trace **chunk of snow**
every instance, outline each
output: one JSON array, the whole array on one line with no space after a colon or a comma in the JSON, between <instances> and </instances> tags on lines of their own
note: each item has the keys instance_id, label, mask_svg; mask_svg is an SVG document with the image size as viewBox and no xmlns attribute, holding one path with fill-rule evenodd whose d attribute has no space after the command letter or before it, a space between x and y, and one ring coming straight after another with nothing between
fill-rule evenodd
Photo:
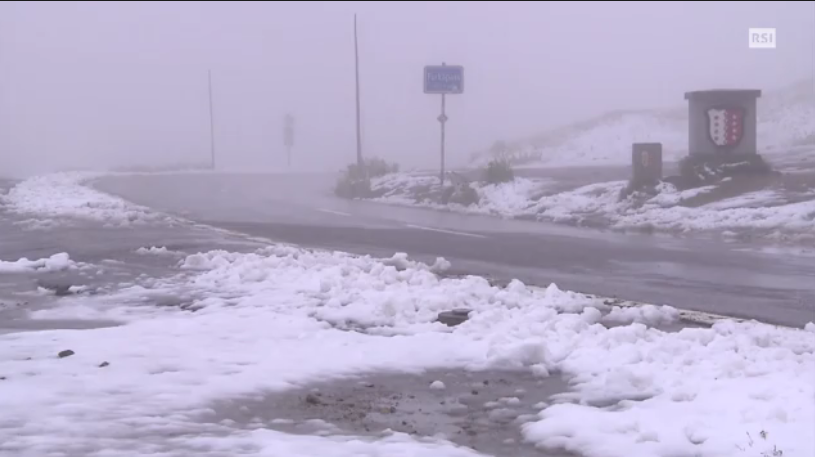
<instances>
[{"instance_id":1,"label":"chunk of snow","mask_svg":"<svg viewBox=\"0 0 815 457\"><path fill-rule=\"evenodd\" d=\"M608 314L602 317L602 321L608 323L622 324L641 323L652 326L675 323L679 319L680 315L679 310L670 306L656 306L647 304L640 306L622 307L614 306Z\"/></svg>"},{"instance_id":2,"label":"chunk of snow","mask_svg":"<svg viewBox=\"0 0 815 457\"><path fill-rule=\"evenodd\" d=\"M160 247L152 246L148 248L142 247L137 249L136 252L138 254L154 254L161 255L174 254L174 252L167 249L166 247L162 246Z\"/></svg>"},{"instance_id":3,"label":"chunk of snow","mask_svg":"<svg viewBox=\"0 0 815 457\"><path fill-rule=\"evenodd\" d=\"M446 388L445 384L441 381L440 380L436 380L430 384L430 388L436 390L442 390Z\"/></svg>"},{"instance_id":4,"label":"chunk of snow","mask_svg":"<svg viewBox=\"0 0 815 457\"><path fill-rule=\"evenodd\" d=\"M499 399L499 403L500 402L507 405L517 405L521 403L520 399L516 397L506 397Z\"/></svg>"},{"instance_id":5,"label":"chunk of snow","mask_svg":"<svg viewBox=\"0 0 815 457\"><path fill-rule=\"evenodd\" d=\"M51 256L47 258L43 258L35 260L30 260L26 258L22 258L15 261L4 261L0 260L0 273L14 273L37 272L51 272L77 268L77 264L71 260L68 254L63 252Z\"/></svg>"}]
</instances>

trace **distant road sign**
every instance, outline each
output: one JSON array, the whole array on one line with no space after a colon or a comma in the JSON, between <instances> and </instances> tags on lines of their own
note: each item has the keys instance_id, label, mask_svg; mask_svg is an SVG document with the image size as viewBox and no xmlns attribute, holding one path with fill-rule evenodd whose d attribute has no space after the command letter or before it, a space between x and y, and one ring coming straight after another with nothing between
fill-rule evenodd
<instances>
[{"instance_id":1,"label":"distant road sign","mask_svg":"<svg viewBox=\"0 0 815 457\"><path fill-rule=\"evenodd\" d=\"M287 114L284 120L284 145L291 148L294 144L294 118L291 114Z\"/></svg>"},{"instance_id":2,"label":"distant road sign","mask_svg":"<svg viewBox=\"0 0 815 457\"><path fill-rule=\"evenodd\" d=\"M424 93L429 94L462 94L464 87L464 73L463 66L453 65L440 65L436 66L426 66L424 69Z\"/></svg>"},{"instance_id":3,"label":"distant road sign","mask_svg":"<svg viewBox=\"0 0 815 457\"><path fill-rule=\"evenodd\" d=\"M284 130L284 145L288 147L293 147L294 145L294 133L292 129L288 128Z\"/></svg>"}]
</instances>

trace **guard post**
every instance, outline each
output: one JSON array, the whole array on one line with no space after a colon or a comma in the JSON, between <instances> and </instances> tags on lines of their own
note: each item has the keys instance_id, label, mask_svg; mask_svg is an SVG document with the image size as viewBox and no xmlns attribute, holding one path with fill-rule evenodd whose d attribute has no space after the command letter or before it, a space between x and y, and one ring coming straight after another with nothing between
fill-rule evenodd
<instances>
[{"instance_id":1,"label":"guard post","mask_svg":"<svg viewBox=\"0 0 815 457\"><path fill-rule=\"evenodd\" d=\"M650 186L656 186L663 179L663 156L661 143L634 143L632 146L632 174L630 186L637 189Z\"/></svg>"}]
</instances>

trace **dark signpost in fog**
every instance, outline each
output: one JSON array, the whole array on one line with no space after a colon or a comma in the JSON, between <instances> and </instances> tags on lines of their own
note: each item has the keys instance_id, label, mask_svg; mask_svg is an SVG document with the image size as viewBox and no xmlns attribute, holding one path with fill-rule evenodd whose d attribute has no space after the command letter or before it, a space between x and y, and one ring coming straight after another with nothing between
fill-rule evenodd
<instances>
[{"instance_id":1,"label":"dark signpost in fog","mask_svg":"<svg viewBox=\"0 0 815 457\"><path fill-rule=\"evenodd\" d=\"M445 125L448 119L446 112L446 95L462 94L464 86L464 71L462 66L454 65L447 65L443 63L439 66L426 66L424 69L424 94L441 94L441 112L437 119L441 127L441 146L440 150L441 160L440 179L442 187L444 185L445 165Z\"/></svg>"},{"instance_id":2,"label":"dark signpost in fog","mask_svg":"<svg viewBox=\"0 0 815 457\"><path fill-rule=\"evenodd\" d=\"M294 144L294 118L291 114L287 114L284 119L284 126L283 130L284 136L284 146L286 147L287 159L287 166L291 167L291 151Z\"/></svg>"},{"instance_id":3,"label":"dark signpost in fog","mask_svg":"<svg viewBox=\"0 0 815 457\"><path fill-rule=\"evenodd\" d=\"M357 164L362 170L366 170L363 166L363 161L361 135L361 126L360 113L361 109L360 104L360 88L359 65L358 39L357 28L357 17L355 13L354 18L354 41L355 63L355 88L356 110L356 122Z\"/></svg>"},{"instance_id":4,"label":"dark signpost in fog","mask_svg":"<svg viewBox=\"0 0 815 457\"><path fill-rule=\"evenodd\" d=\"M210 139L211 167L214 171L216 164L215 154L214 121L213 96L212 91L212 73L209 69L208 74L209 105L210 123Z\"/></svg>"},{"instance_id":5,"label":"dark signpost in fog","mask_svg":"<svg viewBox=\"0 0 815 457\"><path fill-rule=\"evenodd\" d=\"M662 143L634 143L632 146L632 184L635 188L640 189L647 186L657 186L662 179L663 156Z\"/></svg>"}]
</instances>

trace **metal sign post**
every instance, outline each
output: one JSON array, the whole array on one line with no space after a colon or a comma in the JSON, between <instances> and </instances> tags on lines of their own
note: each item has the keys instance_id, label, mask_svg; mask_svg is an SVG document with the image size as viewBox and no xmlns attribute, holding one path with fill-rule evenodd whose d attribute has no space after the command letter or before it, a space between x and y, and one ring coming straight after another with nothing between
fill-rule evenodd
<instances>
[{"instance_id":1,"label":"metal sign post","mask_svg":"<svg viewBox=\"0 0 815 457\"><path fill-rule=\"evenodd\" d=\"M215 146L214 118L213 100L212 85L212 73L210 69L208 72L208 80L209 102L210 126L210 141L211 169L215 170L216 165Z\"/></svg>"},{"instance_id":2,"label":"metal sign post","mask_svg":"<svg viewBox=\"0 0 815 457\"><path fill-rule=\"evenodd\" d=\"M439 121L441 129L441 143L440 152L441 158L440 181L442 186L444 185L445 167L445 128L448 118L446 114L446 95L451 94L462 94L464 86L464 72L462 66L449 66L444 63L440 66L426 66L424 69L424 94L441 94L441 112L437 119Z\"/></svg>"},{"instance_id":3,"label":"metal sign post","mask_svg":"<svg viewBox=\"0 0 815 457\"><path fill-rule=\"evenodd\" d=\"M287 152L287 166L291 167L291 150L294 145L294 117L290 114L286 114L284 121L284 144L286 148Z\"/></svg>"},{"instance_id":4,"label":"metal sign post","mask_svg":"<svg viewBox=\"0 0 815 457\"><path fill-rule=\"evenodd\" d=\"M357 25L357 17L355 13L354 18L354 40L355 62L355 89L356 111L356 121L357 165L365 171L367 177L367 168L363 166L362 144L361 133L360 81L359 60Z\"/></svg>"}]
</instances>

